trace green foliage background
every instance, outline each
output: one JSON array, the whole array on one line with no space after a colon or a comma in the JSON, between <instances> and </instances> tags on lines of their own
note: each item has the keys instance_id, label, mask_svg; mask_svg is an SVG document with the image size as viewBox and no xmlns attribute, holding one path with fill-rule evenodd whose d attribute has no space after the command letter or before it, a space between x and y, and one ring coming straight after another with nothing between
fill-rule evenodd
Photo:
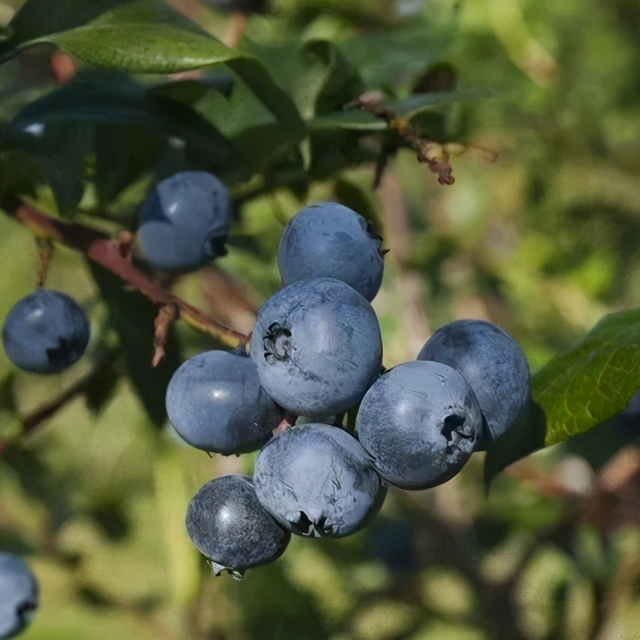
<instances>
[{"instance_id":1,"label":"green foliage background","mask_svg":"<svg viewBox=\"0 0 640 640\"><path fill-rule=\"evenodd\" d=\"M252 310L280 286L275 257L282 226L307 201L336 198L375 220L389 248L383 287L374 304L383 328L386 367L414 358L431 331L457 317L485 317L506 328L526 351L534 377L535 409L486 455L477 453L459 477L436 489L412 494L392 491L381 515L367 531L344 540L293 540L283 558L240 581L214 579L188 541L183 526L186 503L200 486L217 474L251 470L251 456L212 459L181 444L166 424L162 388L181 359L221 344L179 322L163 367L151 371L153 306L68 248L57 246L46 286L69 292L90 312L93 338L87 357L61 376L42 378L18 372L0 352L0 439L12 442L0 457L0 548L24 554L41 581L41 608L24 640L66 638L260 640L291 638L346 640L423 640L632 638L640 627L638 473L616 483L636 454L637 413L606 420L623 410L640 384L640 145L640 10L632 0L431 0L387 2L352 0L274 0L274 15L251 17L242 45L231 51L210 35L223 36L227 18L208 7L198 13L198 26L174 14L162 1L30 0L0 45L0 202L20 194L44 212L114 232L135 226L135 210L155 180L190 165L218 172L232 188L238 206L227 255L212 267L173 282L178 295L244 331L251 330ZM413 121L432 140L459 144L452 161L455 184L447 188L371 115L340 108L365 90L382 90L389 108ZM39 250L29 229L0 214L0 318L35 285ZM66 86L56 86L48 70L52 43L79 59L79 73ZM80 391L24 438L25 418L79 386ZM376 160L385 149L391 153L380 188L372 188ZM7 24L23 2L0 2L0 18ZM488 496L484 484L515 459L553 443L494 478ZM207 66L204 79L166 74Z\"/></svg>"}]
</instances>

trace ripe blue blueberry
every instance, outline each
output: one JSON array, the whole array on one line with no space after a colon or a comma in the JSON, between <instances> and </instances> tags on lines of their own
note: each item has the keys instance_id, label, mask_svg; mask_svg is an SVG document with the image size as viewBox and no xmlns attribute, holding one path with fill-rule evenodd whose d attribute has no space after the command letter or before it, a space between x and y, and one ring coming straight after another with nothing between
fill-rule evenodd
<instances>
[{"instance_id":1,"label":"ripe blue blueberry","mask_svg":"<svg viewBox=\"0 0 640 640\"><path fill-rule=\"evenodd\" d=\"M339 413L356 404L380 373L382 354L382 344L378 321L371 305L351 287L341 281L329 277L297 281L284 288L268 299L259 312L252 335L250 353L257 365L261 383L269 395L281 406L294 414L309 416Z\"/></svg>"},{"instance_id":2,"label":"ripe blue blueberry","mask_svg":"<svg viewBox=\"0 0 640 640\"><path fill-rule=\"evenodd\" d=\"M38 605L38 586L36 580L28 566L22 559L8 552L0 552L0 639L4 640L12 637L24 630Z\"/></svg>"},{"instance_id":3,"label":"ripe blue blueberry","mask_svg":"<svg viewBox=\"0 0 640 640\"><path fill-rule=\"evenodd\" d=\"M304 208L294 216L288 224L281 238L277 259L282 280L285 285L305 278L331 277L341 280L354 288L369 301L373 300L380 287L383 274L383 263L380 237L376 235L363 217L347 207L333 202L321 202Z\"/></svg>"},{"instance_id":4,"label":"ripe blue blueberry","mask_svg":"<svg viewBox=\"0 0 640 640\"><path fill-rule=\"evenodd\" d=\"M185 171L173 175L160 182L140 208L140 225L137 236L139 245L150 264L163 270L186 270L199 268L219 256L226 254L225 245L231 221L231 206L229 192L223 183L214 175L201 171Z\"/></svg>"},{"instance_id":5,"label":"ripe blue blueberry","mask_svg":"<svg viewBox=\"0 0 640 640\"><path fill-rule=\"evenodd\" d=\"M342 537L356 532L368 524L382 506L387 489L371 465L368 455L356 439L340 428L316 423L312 423L288 428L265 445L256 459L253 478L257 497L266 509L284 526L299 535L312 536Z\"/></svg>"},{"instance_id":6,"label":"ripe blue blueberry","mask_svg":"<svg viewBox=\"0 0 640 640\"><path fill-rule=\"evenodd\" d=\"M413 361L401 364L385 372L372 386L363 399L356 418L356 431L359 441L371 457L376 471L388 482L402 489L419 490L442 484L458 473L472 454L482 429L482 416L479 404L471 388L461 374L449 366L434 362Z\"/></svg>"},{"instance_id":7,"label":"ripe blue blueberry","mask_svg":"<svg viewBox=\"0 0 640 640\"><path fill-rule=\"evenodd\" d=\"M452 322L438 329L429 339L419 353L417 359L441 362L457 369L470 384L479 402L486 423L479 449L483 449L505 432L515 420L523 406L527 403L530 393L530 376L528 362L520 347L503 329L487 321L466 319Z\"/></svg>"},{"instance_id":8,"label":"ripe blue blueberry","mask_svg":"<svg viewBox=\"0 0 640 640\"><path fill-rule=\"evenodd\" d=\"M282 419L284 412L267 394L261 386L254 361L245 354L214 350L201 353L185 361L176 371L172 377L166 392L166 407L169 419L182 438L196 448L225 455L238 454L256 450L267 441Z\"/></svg>"},{"instance_id":9,"label":"ripe blue blueberry","mask_svg":"<svg viewBox=\"0 0 640 640\"><path fill-rule=\"evenodd\" d=\"M82 356L88 344L90 331L87 317L84 311L72 298L61 292L43 289L39 289L23 298L14 305L5 319L2 332L3 346L8 357L15 366L29 372L47 374L60 372L74 363Z\"/></svg>"},{"instance_id":10,"label":"ripe blue blueberry","mask_svg":"<svg viewBox=\"0 0 640 640\"><path fill-rule=\"evenodd\" d=\"M186 529L192 543L210 562L215 574L219 576L224 569L237 578L241 578L247 569L272 562L282 555L290 539L290 533L279 525L267 512L257 499L251 478L239 475L229 475L216 478L203 486L189 502L186 517Z\"/></svg>"}]
</instances>

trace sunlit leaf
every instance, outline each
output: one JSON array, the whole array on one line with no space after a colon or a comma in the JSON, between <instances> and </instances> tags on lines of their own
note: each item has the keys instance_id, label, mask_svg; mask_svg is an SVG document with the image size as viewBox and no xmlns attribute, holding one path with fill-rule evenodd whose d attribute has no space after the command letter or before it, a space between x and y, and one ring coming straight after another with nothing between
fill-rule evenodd
<instances>
[{"instance_id":1,"label":"sunlit leaf","mask_svg":"<svg viewBox=\"0 0 640 640\"><path fill-rule=\"evenodd\" d=\"M541 448L564 441L568 438L585 432L624 410L640 387L640 309L609 314L597 324L581 342L568 351L553 358L532 380L532 392L536 410L524 416L489 449L484 476L489 480L511 463Z\"/></svg>"}]
</instances>

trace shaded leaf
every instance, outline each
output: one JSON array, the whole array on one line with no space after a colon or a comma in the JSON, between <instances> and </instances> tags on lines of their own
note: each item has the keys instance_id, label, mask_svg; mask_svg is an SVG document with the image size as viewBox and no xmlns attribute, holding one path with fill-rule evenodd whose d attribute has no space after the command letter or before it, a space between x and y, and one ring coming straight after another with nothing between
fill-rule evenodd
<instances>
[{"instance_id":1,"label":"shaded leaf","mask_svg":"<svg viewBox=\"0 0 640 640\"><path fill-rule=\"evenodd\" d=\"M157 312L156 306L138 292L127 290L121 280L101 267L91 263L90 267L94 278L109 308L110 320L118 334L130 378L151 420L156 426L160 427L166 422L165 396L166 389L173 373L181 363L178 346L174 333L170 331L165 345L166 357L155 369L151 366L154 350L154 322Z\"/></svg>"},{"instance_id":2,"label":"shaded leaf","mask_svg":"<svg viewBox=\"0 0 640 640\"><path fill-rule=\"evenodd\" d=\"M319 114L331 112L354 99L364 91L364 85L357 68L351 63L333 43L323 40L315 40L305 44L300 53L304 66L304 74L298 83L307 88L308 98L313 105L315 114Z\"/></svg>"},{"instance_id":3,"label":"shaded leaf","mask_svg":"<svg viewBox=\"0 0 640 640\"><path fill-rule=\"evenodd\" d=\"M373 116L372 114L360 111L344 111L315 117L308 123L310 131L322 130L326 131L344 129L344 130L365 131L383 131L388 128L386 122Z\"/></svg>"},{"instance_id":4,"label":"shaded leaf","mask_svg":"<svg viewBox=\"0 0 640 640\"><path fill-rule=\"evenodd\" d=\"M545 416L540 406L530 399L528 404L522 410L513 425L488 448L484 466L484 478L486 491L496 476L509 465L519 459L525 457L531 453L544 447L546 430Z\"/></svg>"},{"instance_id":5,"label":"shaded leaf","mask_svg":"<svg viewBox=\"0 0 640 640\"><path fill-rule=\"evenodd\" d=\"M147 89L127 77L117 74L92 72L80 74L74 81L33 102L20 111L9 126L9 132L23 133L30 125L45 123L83 123L117 125L139 128L154 134L181 139L207 156L212 163L228 168L241 165L241 160L236 149L212 124L184 105L161 94L152 89ZM28 150L27 144L35 145L37 141L24 139L24 135L19 139L20 145Z\"/></svg>"},{"instance_id":6,"label":"shaded leaf","mask_svg":"<svg viewBox=\"0 0 640 640\"><path fill-rule=\"evenodd\" d=\"M464 103L483 98L491 97L493 94L487 90L471 89L459 89L452 91L434 92L414 94L409 97L399 101L385 102L383 106L392 111L399 117L410 119L424 112L443 111L456 104Z\"/></svg>"},{"instance_id":7,"label":"shaded leaf","mask_svg":"<svg viewBox=\"0 0 640 640\"><path fill-rule=\"evenodd\" d=\"M64 123L58 123L45 128L43 136L39 141L34 154L53 193L59 213L66 218L70 218L74 216L84 193L87 174L87 156L93 151L94 143L94 129L92 125L82 124L71 125Z\"/></svg>"},{"instance_id":8,"label":"shaded leaf","mask_svg":"<svg viewBox=\"0 0 640 640\"><path fill-rule=\"evenodd\" d=\"M98 67L133 73L171 73L225 63L248 84L254 93L279 122L286 126L287 137L297 142L306 137L306 128L292 100L272 79L260 61L247 53L230 49L208 33L173 10L160 0L134 0L104 12L81 26L57 32L53 30L30 40L20 40L20 47L46 42L54 44L67 53Z\"/></svg>"},{"instance_id":9,"label":"shaded leaf","mask_svg":"<svg viewBox=\"0 0 640 640\"><path fill-rule=\"evenodd\" d=\"M85 123L80 126L62 122L50 123L47 127L41 122L16 122L2 128L4 145L28 152L38 168L34 168L32 161L28 163L32 173L31 180L38 176L45 179L49 184L53 193L59 213L64 217L73 217L84 193L87 164L87 157L93 150L94 133L93 127ZM23 187L15 183L15 193L25 193L24 188L28 188L27 183Z\"/></svg>"},{"instance_id":10,"label":"shaded leaf","mask_svg":"<svg viewBox=\"0 0 640 640\"><path fill-rule=\"evenodd\" d=\"M143 130L131 127L104 125L97 128L95 147L96 160L95 173L95 183L98 196L101 203L109 203L115 198L130 184L144 173L154 167L163 150L166 143L161 139Z\"/></svg>"},{"instance_id":11,"label":"shaded leaf","mask_svg":"<svg viewBox=\"0 0 640 640\"><path fill-rule=\"evenodd\" d=\"M441 57L449 43L448 35L444 32L432 29L420 20L412 20L395 29L371 30L363 33L341 44L341 49L359 71L368 88L392 88L404 80L409 80L424 72L425 68Z\"/></svg>"},{"instance_id":12,"label":"shaded leaf","mask_svg":"<svg viewBox=\"0 0 640 640\"><path fill-rule=\"evenodd\" d=\"M123 373L123 369L120 358L115 353L110 357L105 359L96 370L94 370L89 378L84 391L84 397L86 404L90 411L97 414L104 408L106 404L113 396Z\"/></svg>"},{"instance_id":13,"label":"shaded leaf","mask_svg":"<svg viewBox=\"0 0 640 640\"><path fill-rule=\"evenodd\" d=\"M28 0L15 15L8 26L11 33L11 37L0 43L0 59L8 57L12 52L16 52L25 44L49 34L68 30L82 25L94 19L109 10L129 0L92 0L88 2L78 2L78 0Z\"/></svg>"}]
</instances>

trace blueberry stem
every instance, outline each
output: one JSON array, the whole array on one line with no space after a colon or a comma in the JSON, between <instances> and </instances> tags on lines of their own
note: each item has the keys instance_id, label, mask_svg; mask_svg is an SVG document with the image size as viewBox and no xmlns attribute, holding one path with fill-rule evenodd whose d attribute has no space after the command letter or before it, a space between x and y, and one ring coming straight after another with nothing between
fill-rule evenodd
<instances>
[{"instance_id":1,"label":"blueberry stem","mask_svg":"<svg viewBox=\"0 0 640 640\"><path fill-rule=\"evenodd\" d=\"M286 412L281 422L272 432L273 435L276 436L283 432L287 429L294 425L296 421L298 416L289 412Z\"/></svg>"}]
</instances>

